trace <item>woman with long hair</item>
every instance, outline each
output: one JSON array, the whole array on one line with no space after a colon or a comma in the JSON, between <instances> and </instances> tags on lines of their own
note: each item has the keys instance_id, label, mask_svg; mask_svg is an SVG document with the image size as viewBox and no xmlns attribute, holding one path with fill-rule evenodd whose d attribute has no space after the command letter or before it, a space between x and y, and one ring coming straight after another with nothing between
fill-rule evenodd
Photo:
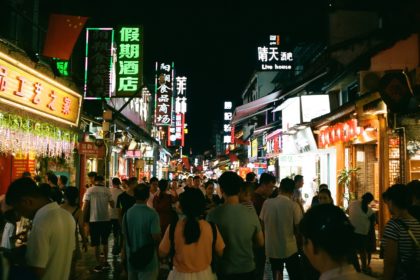
<instances>
[{"instance_id":1,"label":"woman with long hair","mask_svg":"<svg viewBox=\"0 0 420 280\"><path fill-rule=\"evenodd\" d=\"M225 244L216 226L200 218L203 216L205 208L205 200L201 190L192 188L180 195L180 206L185 217L175 224L171 224L166 231L159 248L159 255L162 257L170 256L173 260L173 267L168 277L169 280L175 279L180 280L186 279L193 280L199 280L216 279L215 273L213 274L211 266L213 252L221 257Z\"/></svg>"}]
</instances>

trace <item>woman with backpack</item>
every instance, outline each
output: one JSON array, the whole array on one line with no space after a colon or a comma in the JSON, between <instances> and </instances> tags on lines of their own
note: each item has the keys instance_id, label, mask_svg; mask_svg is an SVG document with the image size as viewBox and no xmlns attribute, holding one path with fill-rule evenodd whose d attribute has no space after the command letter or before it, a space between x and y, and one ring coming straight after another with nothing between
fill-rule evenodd
<instances>
[{"instance_id":1,"label":"woman with backpack","mask_svg":"<svg viewBox=\"0 0 420 280\"><path fill-rule=\"evenodd\" d=\"M408 189L405 185L399 184L394 184L383 194L383 198L388 207L392 217L388 222L385 227L383 235L382 245L384 252L384 264L383 279L388 280L392 279L403 280L419 279L420 271L420 225L419 221L409 214L408 208L411 204Z\"/></svg>"},{"instance_id":2,"label":"woman with backpack","mask_svg":"<svg viewBox=\"0 0 420 280\"><path fill-rule=\"evenodd\" d=\"M169 280L174 279L180 280L187 279L191 280L198 279L202 280L213 279L217 279L211 268L214 253L220 256L222 255L225 244L216 226L202 219L205 208L205 200L201 190L193 188L185 192L180 197L180 205L185 218L177 222L176 225L171 224L167 229L159 247L159 256L164 257L169 256L172 260L173 266L168 278Z\"/></svg>"}]
</instances>

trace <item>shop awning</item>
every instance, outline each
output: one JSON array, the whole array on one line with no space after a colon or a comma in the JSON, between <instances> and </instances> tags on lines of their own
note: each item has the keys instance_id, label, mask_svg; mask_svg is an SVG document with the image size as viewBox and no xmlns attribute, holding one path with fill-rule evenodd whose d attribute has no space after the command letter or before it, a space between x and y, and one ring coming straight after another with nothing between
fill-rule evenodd
<instances>
[{"instance_id":1,"label":"shop awning","mask_svg":"<svg viewBox=\"0 0 420 280\"><path fill-rule=\"evenodd\" d=\"M277 100L281 92L282 91L278 91L243 105L236 108L232 120L232 124L234 125L241 122L246 120L252 117L273 109L272 103Z\"/></svg>"},{"instance_id":2,"label":"shop awning","mask_svg":"<svg viewBox=\"0 0 420 280\"><path fill-rule=\"evenodd\" d=\"M123 127L130 127L130 133L132 133L139 138L139 141L141 139L147 142L151 145L155 144L160 146L157 140L152 137L149 133L142 128L135 124L129 119L114 108L108 105L107 108L109 108L115 115L115 123L120 126Z\"/></svg>"}]
</instances>

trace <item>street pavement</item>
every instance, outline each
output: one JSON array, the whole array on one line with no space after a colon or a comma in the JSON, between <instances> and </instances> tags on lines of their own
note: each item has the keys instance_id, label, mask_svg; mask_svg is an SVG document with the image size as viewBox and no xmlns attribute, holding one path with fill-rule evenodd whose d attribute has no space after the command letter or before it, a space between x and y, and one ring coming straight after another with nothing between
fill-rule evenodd
<instances>
[{"instance_id":1,"label":"street pavement","mask_svg":"<svg viewBox=\"0 0 420 280\"><path fill-rule=\"evenodd\" d=\"M82 259L77 262L76 267L76 276L72 279L79 280L124 280L128 278L122 273L121 264L121 260L119 256L113 256L110 252L107 258L111 266L111 269L101 272L94 272L93 268L96 264L93 248L89 247L88 251L82 254ZM379 259L378 254L374 254L372 260L371 266L374 276L379 277L383 269L383 260ZM270 267L267 263L264 280L272 280ZM159 279L167 279L168 270L162 267ZM284 279L285 280L289 279L285 269L284 274L285 274ZM112 239L110 243L110 248L113 243Z\"/></svg>"}]
</instances>

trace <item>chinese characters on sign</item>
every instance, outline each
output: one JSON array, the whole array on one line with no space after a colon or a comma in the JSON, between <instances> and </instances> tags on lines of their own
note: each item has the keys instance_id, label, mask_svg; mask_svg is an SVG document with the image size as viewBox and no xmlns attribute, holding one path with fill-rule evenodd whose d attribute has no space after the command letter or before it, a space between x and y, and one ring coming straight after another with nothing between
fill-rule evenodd
<instances>
[{"instance_id":1,"label":"chinese characters on sign","mask_svg":"<svg viewBox=\"0 0 420 280\"><path fill-rule=\"evenodd\" d=\"M131 96L139 92L142 86L143 64L143 32L142 27L121 27L118 32L118 46L117 57L118 61L117 68L117 96Z\"/></svg>"},{"instance_id":2,"label":"chinese characters on sign","mask_svg":"<svg viewBox=\"0 0 420 280\"><path fill-rule=\"evenodd\" d=\"M156 75L155 88L156 92L155 109L155 126L170 126L172 117L172 94L173 90L172 86L173 82L173 64L156 63Z\"/></svg>"},{"instance_id":3,"label":"chinese characters on sign","mask_svg":"<svg viewBox=\"0 0 420 280\"><path fill-rule=\"evenodd\" d=\"M232 102L228 101L225 101L224 104L224 115L223 132L224 130L223 137L223 142L224 144L228 144L232 143L232 130L231 126L232 112Z\"/></svg>"},{"instance_id":4,"label":"chinese characters on sign","mask_svg":"<svg viewBox=\"0 0 420 280\"><path fill-rule=\"evenodd\" d=\"M175 108L175 112L177 113L181 113L185 114L187 109L187 107L186 100L187 102L186 93L186 86L187 78L185 77L176 77L177 95L176 94Z\"/></svg>"},{"instance_id":5,"label":"chinese characters on sign","mask_svg":"<svg viewBox=\"0 0 420 280\"><path fill-rule=\"evenodd\" d=\"M318 144L320 148L331 146L335 144L340 141L347 142L351 141L361 134L363 129L359 127L356 119L351 119L342 123L338 123L332 126L328 126L327 128L321 130L318 139Z\"/></svg>"},{"instance_id":6,"label":"chinese characters on sign","mask_svg":"<svg viewBox=\"0 0 420 280\"><path fill-rule=\"evenodd\" d=\"M45 117L71 125L77 125L80 111L81 97L79 94L49 78L41 74L29 67L24 65L4 54L0 52L0 102L16 107L22 110L26 110Z\"/></svg>"},{"instance_id":7,"label":"chinese characters on sign","mask_svg":"<svg viewBox=\"0 0 420 280\"><path fill-rule=\"evenodd\" d=\"M187 77L176 77L176 88L175 109L172 115L172 120L171 125L168 129L169 131L168 146L184 146L185 121L185 115L187 108L186 100L187 101L186 95L187 83Z\"/></svg>"},{"instance_id":8,"label":"chinese characters on sign","mask_svg":"<svg viewBox=\"0 0 420 280\"><path fill-rule=\"evenodd\" d=\"M292 68L293 57L293 53L288 51L284 51L280 49L279 44L280 46L280 36L276 35L269 35L269 44L267 45L260 46L257 48L258 54L258 61L260 65L260 70L291 70Z\"/></svg>"},{"instance_id":9,"label":"chinese characters on sign","mask_svg":"<svg viewBox=\"0 0 420 280\"><path fill-rule=\"evenodd\" d=\"M175 113L175 120L173 120L171 125L169 128L169 133L168 146L184 146L184 131L185 119L185 115L181 113L177 113L176 115Z\"/></svg>"},{"instance_id":10,"label":"chinese characters on sign","mask_svg":"<svg viewBox=\"0 0 420 280\"><path fill-rule=\"evenodd\" d=\"M85 70L85 80L84 93L85 99L100 99L103 97L110 97L113 91L114 91L111 80L112 74L114 51L113 45L114 37L114 30L111 28L87 28L86 33L86 47Z\"/></svg>"},{"instance_id":11,"label":"chinese characters on sign","mask_svg":"<svg viewBox=\"0 0 420 280\"><path fill-rule=\"evenodd\" d=\"M69 62L67 61L60 60L56 60L55 62L55 66L57 70L61 76L69 76Z\"/></svg>"}]
</instances>

